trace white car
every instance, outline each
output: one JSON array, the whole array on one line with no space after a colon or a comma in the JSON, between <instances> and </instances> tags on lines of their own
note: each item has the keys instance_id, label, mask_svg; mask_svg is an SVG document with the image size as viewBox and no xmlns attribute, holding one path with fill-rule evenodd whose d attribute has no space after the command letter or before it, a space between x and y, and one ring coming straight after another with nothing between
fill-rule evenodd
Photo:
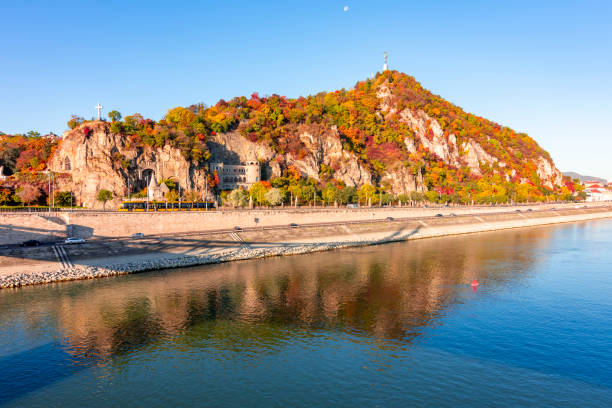
<instances>
[{"instance_id":1,"label":"white car","mask_svg":"<svg viewBox=\"0 0 612 408\"><path fill-rule=\"evenodd\" d=\"M144 238L144 234L139 232L137 233L135 233L131 235L131 238L134 239L140 239Z\"/></svg>"},{"instance_id":2,"label":"white car","mask_svg":"<svg viewBox=\"0 0 612 408\"><path fill-rule=\"evenodd\" d=\"M64 244L74 244L85 243L86 241L84 239L75 237L68 237L64 242Z\"/></svg>"}]
</instances>

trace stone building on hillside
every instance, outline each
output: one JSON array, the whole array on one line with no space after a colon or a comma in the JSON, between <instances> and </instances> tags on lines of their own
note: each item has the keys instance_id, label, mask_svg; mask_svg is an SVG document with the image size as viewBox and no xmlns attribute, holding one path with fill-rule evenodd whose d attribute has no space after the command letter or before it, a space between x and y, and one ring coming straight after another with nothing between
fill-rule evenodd
<instances>
[{"instance_id":1,"label":"stone building on hillside","mask_svg":"<svg viewBox=\"0 0 612 408\"><path fill-rule=\"evenodd\" d=\"M219 190L231 190L239 188L247 189L253 184L261 180L261 165L253 153L251 153L245 163L235 164L226 164L222 162L216 162L210 163L210 172L217 171L219 182Z\"/></svg>"},{"instance_id":2,"label":"stone building on hillside","mask_svg":"<svg viewBox=\"0 0 612 408\"><path fill-rule=\"evenodd\" d=\"M166 184L162 182L158 185L156 182L154 177L151 177L149 183L147 187L147 196L148 200L162 201L166 199L166 194L170 191Z\"/></svg>"}]
</instances>

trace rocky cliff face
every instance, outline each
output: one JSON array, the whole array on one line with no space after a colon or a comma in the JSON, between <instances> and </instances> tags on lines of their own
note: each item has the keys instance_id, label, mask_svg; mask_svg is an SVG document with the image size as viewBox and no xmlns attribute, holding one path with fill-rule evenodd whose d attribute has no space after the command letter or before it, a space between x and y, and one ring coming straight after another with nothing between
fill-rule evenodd
<instances>
[{"instance_id":1,"label":"rocky cliff face","mask_svg":"<svg viewBox=\"0 0 612 408\"><path fill-rule=\"evenodd\" d=\"M458 146L456 134L444 132L439 122L422 110L414 110L407 108L399 111L399 121L409 126L414 134L414 139L406 138L404 142L408 152L413 153L420 148L433 153L448 165L457 167L463 165L467 166L475 176L482 176L482 165L493 168L508 181L515 179L516 171L506 169L506 163L490 154L476 141L472 139L465 140ZM540 156L531 161L543 185L551 189L562 184L562 175L549 158ZM379 108L382 115L388 117L397 113L399 109L393 105L393 95L385 84L377 88L377 96L380 101ZM396 185L404 183L406 175L398 173L399 181L389 174L393 186L393 190L397 195L398 189ZM424 189L416 179L416 190ZM412 181L408 184L412 186Z\"/></svg>"},{"instance_id":2,"label":"rocky cliff face","mask_svg":"<svg viewBox=\"0 0 612 408\"><path fill-rule=\"evenodd\" d=\"M89 122L65 133L61 142L49 162L49 167L53 172L71 175L58 185L58 190L68 190L73 191L78 202L89 208L102 208L103 204L96 199L99 190L105 189L114 193L115 199L107 204L108 208L116 208L123 197L127 195L129 186L130 193L135 193L146 186L150 177L154 177L157 182L163 179L172 178L181 184L182 188L204 191L205 177L204 169L198 167L183 157L180 151L167 145L162 148L145 146L139 147L131 145L126 136L111 132L106 122Z\"/></svg>"},{"instance_id":3,"label":"rocky cliff face","mask_svg":"<svg viewBox=\"0 0 612 408\"><path fill-rule=\"evenodd\" d=\"M323 165L334 170L334 177L349 186L358 186L372 182L372 176L368 169L361 164L355 154L345 151L342 146L337 129L333 127L321 129L317 126L302 126L295 130L299 135L299 139L303 149L301 154L288 153L284 155L279 154L265 144L251 142L237 132L220 133L213 136L207 143L212 156L211 161L222 161L228 163L234 163L245 162L252 153L262 162L264 171L264 179L281 176L283 167L294 166L301 172L303 177L310 177L320 181L320 172Z\"/></svg>"}]
</instances>

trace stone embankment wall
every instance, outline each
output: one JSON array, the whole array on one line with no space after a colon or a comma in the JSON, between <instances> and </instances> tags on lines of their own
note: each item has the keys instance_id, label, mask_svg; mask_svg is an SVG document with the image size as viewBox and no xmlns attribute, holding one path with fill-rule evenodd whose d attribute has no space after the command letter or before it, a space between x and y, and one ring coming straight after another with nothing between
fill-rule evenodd
<instances>
[{"instance_id":1,"label":"stone embankment wall","mask_svg":"<svg viewBox=\"0 0 612 408\"><path fill-rule=\"evenodd\" d=\"M69 236L89 239L126 237L138 232L148 235L175 234L231 229L237 226L244 228L281 226L296 223L300 225L360 221L383 220L388 217L404 218L428 217L440 213L446 216L452 214L460 215L482 213L514 212L519 208L525 211L527 207L468 207L420 208L401 207L389 208L361 208L357 209L335 208L311 210L307 209L233 210L201 212L178 212L160 213L80 212L51 214L41 213L0 213L0 245L14 244L31 239L50 241ZM534 211L549 208L575 208L573 204L551 206L547 205L534 206Z\"/></svg>"},{"instance_id":2,"label":"stone embankment wall","mask_svg":"<svg viewBox=\"0 0 612 408\"><path fill-rule=\"evenodd\" d=\"M0 288L70 280L112 276L151 270L206 264L273 256L300 254L340 248L452 235L483 232L560 223L612 218L612 207L550 209L545 211L467 214L462 216L428 217L369 221L350 224L306 225L299 228L252 229L237 233L229 231L186 234L174 237L148 237L144 240L117 239L113 240L92 240L83 245L34 248L6 248L0 251Z\"/></svg>"}]
</instances>

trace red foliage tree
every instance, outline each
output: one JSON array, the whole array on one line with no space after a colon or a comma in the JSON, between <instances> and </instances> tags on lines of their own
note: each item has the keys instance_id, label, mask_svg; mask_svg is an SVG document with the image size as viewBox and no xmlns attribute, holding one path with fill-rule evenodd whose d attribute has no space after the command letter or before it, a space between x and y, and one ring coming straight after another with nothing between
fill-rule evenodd
<instances>
[{"instance_id":1,"label":"red foliage tree","mask_svg":"<svg viewBox=\"0 0 612 408\"><path fill-rule=\"evenodd\" d=\"M31 184L25 184L17 193L17 195L23 203L27 205L39 199L41 195L41 190L37 187Z\"/></svg>"}]
</instances>

